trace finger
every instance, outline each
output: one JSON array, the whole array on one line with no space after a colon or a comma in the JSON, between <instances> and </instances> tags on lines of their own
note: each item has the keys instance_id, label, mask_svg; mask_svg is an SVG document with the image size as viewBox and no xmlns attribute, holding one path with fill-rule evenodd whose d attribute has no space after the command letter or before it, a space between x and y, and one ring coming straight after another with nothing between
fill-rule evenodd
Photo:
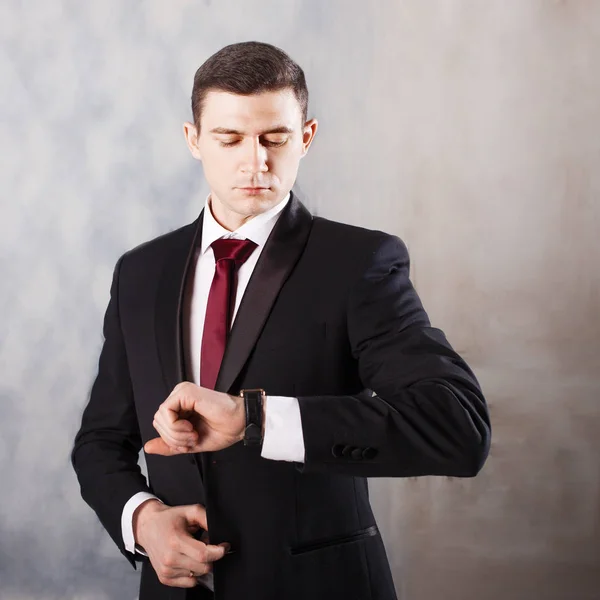
<instances>
[{"instance_id":1,"label":"finger","mask_svg":"<svg viewBox=\"0 0 600 600\"><path fill-rule=\"evenodd\" d=\"M164 402L154 415L154 420L170 430L174 432L192 434L194 431L194 427L188 418L192 413L189 411L185 411L176 412L168 408Z\"/></svg>"},{"instance_id":2,"label":"finger","mask_svg":"<svg viewBox=\"0 0 600 600\"><path fill-rule=\"evenodd\" d=\"M158 410L163 411L167 419L171 422L175 422L179 417L181 413L190 412L195 412L196 402L202 398L198 392L200 388L192 383L186 382L177 385Z\"/></svg>"},{"instance_id":3,"label":"finger","mask_svg":"<svg viewBox=\"0 0 600 600\"><path fill-rule=\"evenodd\" d=\"M192 577L186 576L182 576L174 578L170 578L162 583L169 586L183 588L192 588L197 586L198 582L195 575Z\"/></svg>"},{"instance_id":4,"label":"finger","mask_svg":"<svg viewBox=\"0 0 600 600\"><path fill-rule=\"evenodd\" d=\"M188 452L188 446L180 443L173 439L160 425L156 424L155 428L160 435L161 438L169 448L173 451L177 453Z\"/></svg>"},{"instance_id":5,"label":"finger","mask_svg":"<svg viewBox=\"0 0 600 600\"><path fill-rule=\"evenodd\" d=\"M144 451L149 454L168 456L174 456L184 454L191 454L205 451L200 445L182 447L180 446L173 447L168 444L161 438L157 437L147 442L144 446Z\"/></svg>"},{"instance_id":6,"label":"finger","mask_svg":"<svg viewBox=\"0 0 600 600\"><path fill-rule=\"evenodd\" d=\"M193 505L188 505L184 507L184 517L189 525L196 525L208 532L208 527L207 516L205 507L200 504L195 504ZM190 536L188 538L193 540L198 544L202 544Z\"/></svg>"},{"instance_id":7,"label":"finger","mask_svg":"<svg viewBox=\"0 0 600 600\"><path fill-rule=\"evenodd\" d=\"M227 543L216 545L205 544L191 537L187 540L182 540L179 551L186 555L190 560L195 561L195 565L207 565L223 558L226 553L230 550L230 545ZM196 570L201 567L195 566Z\"/></svg>"},{"instance_id":8,"label":"finger","mask_svg":"<svg viewBox=\"0 0 600 600\"><path fill-rule=\"evenodd\" d=\"M174 421L169 418L159 410L154 416L154 420L159 423L164 427L167 428L175 434L184 434L190 435L194 433L194 427L190 420L182 416Z\"/></svg>"},{"instance_id":9,"label":"finger","mask_svg":"<svg viewBox=\"0 0 600 600\"><path fill-rule=\"evenodd\" d=\"M171 445L189 446L197 443L199 435L192 422L188 420L189 412L177 414L162 407L155 414L153 424L157 430L162 427L160 431L166 441Z\"/></svg>"},{"instance_id":10,"label":"finger","mask_svg":"<svg viewBox=\"0 0 600 600\"><path fill-rule=\"evenodd\" d=\"M198 445L200 434L196 431L185 433L178 433L173 430L173 426L164 424L164 422L154 420L153 424L158 432L168 445L178 448L181 451L185 451L190 450ZM191 428L193 425L187 421L185 421Z\"/></svg>"},{"instance_id":11,"label":"finger","mask_svg":"<svg viewBox=\"0 0 600 600\"><path fill-rule=\"evenodd\" d=\"M159 434L162 439L170 446L176 446L177 444L175 440L171 436L168 430L160 421L155 418L152 424L154 428Z\"/></svg>"},{"instance_id":12,"label":"finger","mask_svg":"<svg viewBox=\"0 0 600 600\"><path fill-rule=\"evenodd\" d=\"M182 454L177 449L171 448L162 438L158 437L147 442L144 446L144 451L149 454L153 454L165 456L172 456L178 454Z\"/></svg>"},{"instance_id":13,"label":"finger","mask_svg":"<svg viewBox=\"0 0 600 600\"><path fill-rule=\"evenodd\" d=\"M178 554L175 560L171 564L169 568L169 573L167 577L171 579L183 577L189 577L189 573L192 572L196 577L204 575L212 571L212 563L202 561L197 558L191 557L184 554Z\"/></svg>"},{"instance_id":14,"label":"finger","mask_svg":"<svg viewBox=\"0 0 600 600\"><path fill-rule=\"evenodd\" d=\"M190 411L183 408L180 403L175 401L171 402L165 401L159 408L155 416L160 416L165 423L169 425L174 425L179 421L183 422L187 420L183 419L183 415L189 415Z\"/></svg>"},{"instance_id":15,"label":"finger","mask_svg":"<svg viewBox=\"0 0 600 600\"><path fill-rule=\"evenodd\" d=\"M154 427L164 441L170 446L174 448L177 447L187 448L187 447L195 444L197 440L197 435L183 434L173 433L171 426L165 426L165 424L155 419L153 422Z\"/></svg>"},{"instance_id":16,"label":"finger","mask_svg":"<svg viewBox=\"0 0 600 600\"><path fill-rule=\"evenodd\" d=\"M227 542L216 545L205 543L190 536L187 538L181 538L179 551L185 554L191 558L196 559L203 563L211 563L221 559L223 556L231 551L231 545ZM207 534L206 530L204 533Z\"/></svg>"},{"instance_id":17,"label":"finger","mask_svg":"<svg viewBox=\"0 0 600 600\"><path fill-rule=\"evenodd\" d=\"M227 543L223 543L218 545L206 545L206 549L207 553L205 563L211 563L221 559L230 549L230 545Z\"/></svg>"},{"instance_id":18,"label":"finger","mask_svg":"<svg viewBox=\"0 0 600 600\"><path fill-rule=\"evenodd\" d=\"M205 563L204 559L206 554L206 545L198 540L197 540L191 536L186 536L185 538L181 538L178 547L178 551L185 555L189 559L195 562L195 564L200 564Z\"/></svg>"}]
</instances>

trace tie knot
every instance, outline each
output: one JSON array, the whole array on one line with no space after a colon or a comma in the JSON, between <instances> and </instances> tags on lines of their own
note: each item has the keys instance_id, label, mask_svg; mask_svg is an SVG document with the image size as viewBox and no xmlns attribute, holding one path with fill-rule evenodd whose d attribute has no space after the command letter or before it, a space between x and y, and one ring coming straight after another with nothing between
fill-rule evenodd
<instances>
[{"instance_id":1,"label":"tie knot","mask_svg":"<svg viewBox=\"0 0 600 600\"><path fill-rule=\"evenodd\" d=\"M248 239L244 240L234 239L220 239L215 241L211 245L214 252L216 262L223 260L233 260L238 267L247 260L257 246L257 244Z\"/></svg>"}]
</instances>

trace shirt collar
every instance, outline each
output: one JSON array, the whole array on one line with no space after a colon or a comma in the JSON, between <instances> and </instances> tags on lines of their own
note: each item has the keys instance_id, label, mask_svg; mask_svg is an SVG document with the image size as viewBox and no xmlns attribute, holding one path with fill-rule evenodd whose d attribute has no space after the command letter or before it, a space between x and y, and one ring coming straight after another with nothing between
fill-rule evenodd
<instances>
[{"instance_id":1,"label":"shirt collar","mask_svg":"<svg viewBox=\"0 0 600 600\"><path fill-rule=\"evenodd\" d=\"M280 202L269 210L254 217L233 232L229 231L223 227L215 220L210 207L210 193L205 202L202 230L201 243L201 254L204 254L213 242L222 238L248 239L252 241L260 247L265 244L282 211L290 200L290 193Z\"/></svg>"}]
</instances>

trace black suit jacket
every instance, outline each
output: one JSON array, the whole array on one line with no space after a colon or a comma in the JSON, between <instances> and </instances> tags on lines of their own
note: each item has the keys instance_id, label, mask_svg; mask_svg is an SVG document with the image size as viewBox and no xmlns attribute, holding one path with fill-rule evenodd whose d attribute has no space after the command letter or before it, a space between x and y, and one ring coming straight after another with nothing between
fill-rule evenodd
<instances>
[{"instance_id":1,"label":"black suit jacket","mask_svg":"<svg viewBox=\"0 0 600 600\"><path fill-rule=\"evenodd\" d=\"M196 222L125 253L116 266L104 327L105 341L99 361L99 369L73 450L73 460L83 495L123 553L134 562L123 546L120 523L123 506L136 492L150 490L169 505L201 503L206 506L211 543L230 542L235 551L214 564L215 596L218 600L249 598L260 600L390 600L396 597L387 558L368 499L367 477L401 477L427 475L471 477L479 471L489 451L490 427L486 405L476 378L439 329L433 328L409 279L409 257L405 246L397 237L313 217L293 194L264 248L241 303L229 340L215 389L236 394L241 388L265 388L266 394L299 397L306 456L303 464L263 459L259 450L238 444L219 452L172 457L146 456L150 486L138 468L138 453L143 443L157 435L152 426L153 415L176 384L184 379L182 348L182 298L188 269L201 232L202 214ZM161 586L147 560L142 569L141 600L193 597L185 590ZM198 597L209 594L197 588Z\"/></svg>"}]
</instances>

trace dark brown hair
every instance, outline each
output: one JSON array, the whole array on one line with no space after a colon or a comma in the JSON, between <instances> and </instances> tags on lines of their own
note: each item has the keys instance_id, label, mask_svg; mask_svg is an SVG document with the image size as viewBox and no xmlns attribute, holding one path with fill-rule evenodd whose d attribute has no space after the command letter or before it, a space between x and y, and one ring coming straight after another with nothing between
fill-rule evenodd
<instances>
[{"instance_id":1,"label":"dark brown hair","mask_svg":"<svg viewBox=\"0 0 600 600\"><path fill-rule=\"evenodd\" d=\"M280 49L272 45L254 41L227 45L206 60L195 73L191 100L194 123L199 130L201 112L205 97L210 90L217 90L242 95L249 95L289 88L293 91L300 105L304 123L307 119L308 93L304 73L299 65Z\"/></svg>"}]
</instances>

